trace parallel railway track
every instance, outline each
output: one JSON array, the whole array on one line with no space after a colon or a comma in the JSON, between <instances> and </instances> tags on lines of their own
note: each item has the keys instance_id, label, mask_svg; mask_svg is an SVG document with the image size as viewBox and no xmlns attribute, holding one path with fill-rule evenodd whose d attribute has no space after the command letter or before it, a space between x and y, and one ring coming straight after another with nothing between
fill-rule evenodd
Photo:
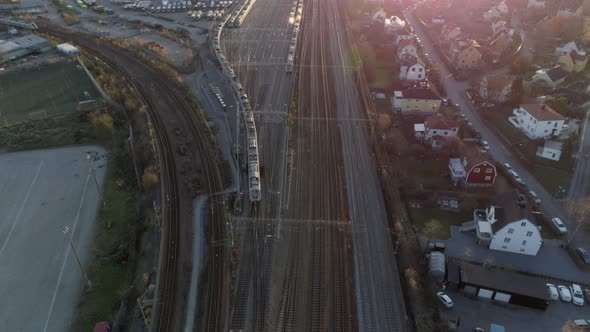
<instances>
[{"instance_id":1,"label":"parallel railway track","mask_svg":"<svg viewBox=\"0 0 590 332\"><path fill-rule=\"evenodd\" d=\"M162 181L166 195L164 200L167 211L162 233L165 244L162 248L165 252L160 254L166 261L160 263L159 286L151 331L174 331L182 329L175 320L175 299L179 290L178 279L179 259L184 253L179 250L179 240L186 223L191 223L190 218L183 219L183 216L192 216L192 211L183 211L182 199L192 199L192 195L179 189L180 180L176 175L179 170L174 145L170 138L175 130L178 134L179 127L186 128L195 140L206 180L206 193L211 194L221 192L223 186L220 172L217 166L217 155L207 135L209 129L203 128L204 121L194 109L194 105L187 99L178 83L164 77L162 73L149 65L138 56L107 42L91 38L77 32L63 30L42 22L41 31L67 41L72 41L89 53L102 60L127 79L135 88L145 105L155 128L160 150L160 157L163 162ZM223 269L224 246L214 246L209 252L209 273L208 306L202 324L209 331L224 330L224 309L222 305ZM210 237L215 244L223 238L223 221L224 213L223 204L212 199ZM174 119L167 123L162 116ZM172 129L170 123L178 127ZM158 97L153 97L156 92Z\"/></svg>"}]
</instances>

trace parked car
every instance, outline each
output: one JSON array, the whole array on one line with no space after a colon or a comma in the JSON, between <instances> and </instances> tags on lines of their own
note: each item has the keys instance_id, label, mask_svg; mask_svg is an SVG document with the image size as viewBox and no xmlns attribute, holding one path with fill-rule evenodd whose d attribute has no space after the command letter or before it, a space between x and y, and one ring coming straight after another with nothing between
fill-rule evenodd
<instances>
[{"instance_id":1,"label":"parked car","mask_svg":"<svg viewBox=\"0 0 590 332\"><path fill-rule=\"evenodd\" d=\"M529 191L529 194L533 200L536 204L541 204L541 200L537 194L533 191Z\"/></svg>"},{"instance_id":2,"label":"parked car","mask_svg":"<svg viewBox=\"0 0 590 332\"><path fill-rule=\"evenodd\" d=\"M448 295L443 292L438 292L436 295L439 300L446 308L450 308L453 307L454 304L452 300Z\"/></svg>"},{"instance_id":3,"label":"parked car","mask_svg":"<svg viewBox=\"0 0 590 332\"><path fill-rule=\"evenodd\" d=\"M585 264L590 264L590 255L587 250L581 247L577 247L576 251L582 260Z\"/></svg>"},{"instance_id":4,"label":"parked car","mask_svg":"<svg viewBox=\"0 0 590 332\"><path fill-rule=\"evenodd\" d=\"M567 287L560 285L556 288L558 288L559 295L561 300L565 302L570 302L572 301L572 297L570 291Z\"/></svg>"},{"instance_id":5,"label":"parked car","mask_svg":"<svg viewBox=\"0 0 590 332\"><path fill-rule=\"evenodd\" d=\"M555 228L558 233L562 235L567 233L567 229L565 225L563 223L560 218L556 217L554 219L553 217L551 221L554 228Z\"/></svg>"},{"instance_id":6,"label":"parked car","mask_svg":"<svg viewBox=\"0 0 590 332\"><path fill-rule=\"evenodd\" d=\"M551 300L558 300L559 298L559 294L555 285L548 283L547 282L548 292Z\"/></svg>"},{"instance_id":7,"label":"parked car","mask_svg":"<svg viewBox=\"0 0 590 332\"><path fill-rule=\"evenodd\" d=\"M575 305L582 306L583 306L584 302L584 298L583 294L582 289L579 284L572 284L570 288L570 290L572 294L572 301Z\"/></svg>"},{"instance_id":8,"label":"parked car","mask_svg":"<svg viewBox=\"0 0 590 332\"><path fill-rule=\"evenodd\" d=\"M590 328L590 321L588 320L581 319L577 319L571 321L574 327L578 328L582 328L584 330Z\"/></svg>"},{"instance_id":9,"label":"parked car","mask_svg":"<svg viewBox=\"0 0 590 332\"><path fill-rule=\"evenodd\" d=\"M522 195L519 195L517 203L519 206L523 208L527 206L528 202L526 198L526 196L521 194Z\"/></svg>"},{"instance_id":10,"label":"parked car","mask_svg":"<svg viewBox=\"0 0 590 332\"><path fill-rule=\"evenodd\" d=\"M584 290L587 302L590 303L590 289L586 289Z\"/></svg>"},{"instance_id":11,"label":"parked car","mask_svg":"<svg viewBox=\"0 0 590 332\"><path fill-rule=\"evenodd\" d=\"M485 149L483 150L489 151L490 149L489 143L488 142L484 140L483 142L482 140L482 144L481 142L483 148Z\"/></svg>"},{"instance_id":12,"label":"parked car","mask_svg":"<svg viewBox=\"0 0 590 332\"><path fill-rule=\"evenodd\" d=\"M509 170L510 176L511 174L513 178L519 183L523 185L525 185L525 183L520 177L514 170Z\"/></svg>"},{"instance_id":13,"label":"parked car","mask_svg":"<svg viewBox=\"0 0 590 332\"><path fill-rule=\"evenodd\" d=\"M509 171L512 170L512 166L508 163L504 163L503 165L506 169L507 170Z\"/></svg>"}]
</instances>

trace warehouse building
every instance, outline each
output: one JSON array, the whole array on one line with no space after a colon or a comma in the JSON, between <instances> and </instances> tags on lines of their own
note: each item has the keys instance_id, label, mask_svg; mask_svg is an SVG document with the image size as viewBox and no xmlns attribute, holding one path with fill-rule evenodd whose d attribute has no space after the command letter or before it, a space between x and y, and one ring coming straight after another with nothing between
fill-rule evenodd
<instances>
[{"instance_id":1,"label":"warehouse building","mask_svg":"<svg viewBox=\"0 0 590 332\"><path fill-rule=\"evenodd\" d=\"M32 54L41 53L51 50L52 46L49 40L45 39L33 34L27 35L6 40L0 40L0 63L8 62L9 61Z\"/></svg>"},{"instance_id":2,"label":"warehouse building","mask_svg":"<svg viewBox=\"0 0 590 332\"><path fill-rule=\"evenodd\" d=\"M541 309L546 309L550 301L548 290L543 280L504 270L494 269L466 263L459 264L449 264L447 268L447 284L450 286L458 286L465 294L502 303L507 303Z\"/></svg>"}]
</instances>

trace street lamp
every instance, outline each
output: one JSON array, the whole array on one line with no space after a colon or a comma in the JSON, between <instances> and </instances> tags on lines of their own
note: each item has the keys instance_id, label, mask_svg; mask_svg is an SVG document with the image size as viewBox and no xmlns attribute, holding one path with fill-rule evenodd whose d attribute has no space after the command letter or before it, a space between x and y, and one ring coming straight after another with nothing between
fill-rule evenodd
<instances>
[{"instance_id":1,"label":"street lamp","mask_svg":"<svg viewBox=\"0 0 590 332\"><path fill-rule=\"evenodd\" d=\"M100 198L103 204L103 207L106 207L106 203L104 199L103 195L98 182L96 176L93 165L92 159L89 153L86 153L86 158L89 162L92 175L93 175L94 181L96 185Z\"/></svg>"},{"instance_id":2,"label":"street lamp","mask_svg":"<svg viewBox=\"0 0 590 332\"><path fill-rule=\"evenodd\" d=\"M63 231L62 231L65 236L68 240L71 248L78 263L81 271L83 275L86 280L88 288L92 287L92 284L85 271L78 256L70 236L69 235L69 227L65 226Z\"/></svg>"}]
</instances>

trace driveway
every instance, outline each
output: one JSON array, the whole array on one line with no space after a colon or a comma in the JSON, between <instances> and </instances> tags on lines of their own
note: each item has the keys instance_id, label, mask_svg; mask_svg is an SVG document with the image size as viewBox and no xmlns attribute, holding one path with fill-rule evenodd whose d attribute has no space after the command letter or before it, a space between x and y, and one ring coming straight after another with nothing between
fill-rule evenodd
<instances>
[{"instance_id":1,"label":"driveway","mask_svg":"<svg viewBox=\"0 0 590 332\"><path fill-rule=\"evenodd\" d=\"M590 277L590 272L585 272L579 269L564 249L559 246L560 240L545 240L541 248L536 256L525 255L494 250L491 250L485 247L477 245L475 241L475 235L473 232L461 233L458 226L451 226L451 238L445 241L446 247L445 253L447 256L467 261L479 263L489 262L494 264L499 267L503 267L543 276L549 278L588 284Z\"/></svg>"},{"instance_id":2,"label":"driveway","mask_svg":"<svg viewBox=\"0 0 590 332\"><path fill-rule=\"evenodd\" d=\"M567 320L578 319L582 318L587 319L589 315L590 309L587 303L584 307L579 307L572 304L558 301L552 301L546 310L541 310L507 304L500 304L492 302L488 300L471 298L458 291L447 290L446 292L452 299L455 305L450 309L441 309L443 319L448 320L460 318L461 323L466 331L472 331L476 327L487 329L491 323L499 324L505 327L507 331L560 331L562 327Z\"/></svg>"},{"instance_id":3,"label":"driveway","mask_svg":"<svg viewBox=\"0 0 590 332\"><path fill-rule=\"evenodd\" d=\"M411 25L415 28L415 32L421 40L424 51L430 53L434 61L440 64L441 75L444 77L444 82L449 97L460 106L468 121L472 123L474 128L482 134L483 139L487 140L490 146L490 153L497 162L502 163L510 163L514 169L527 184L528 189L535 191L543 202L543 204L540 209L543 214L549 217L559 217L563 220L568 220L565 216L565 212L561 203L555 200L520 161L517 157L513 156L511 152L503 145L500 139L487 128L484 121L472 106L465 96L465 90L468 86L468 82L458 82L452 76L444 61L442 61L438 51L431 42L423 27L414 16L411 12L406 18ZM590 154L590 145L588 148Z\"/></svg>"}]
</instances>

